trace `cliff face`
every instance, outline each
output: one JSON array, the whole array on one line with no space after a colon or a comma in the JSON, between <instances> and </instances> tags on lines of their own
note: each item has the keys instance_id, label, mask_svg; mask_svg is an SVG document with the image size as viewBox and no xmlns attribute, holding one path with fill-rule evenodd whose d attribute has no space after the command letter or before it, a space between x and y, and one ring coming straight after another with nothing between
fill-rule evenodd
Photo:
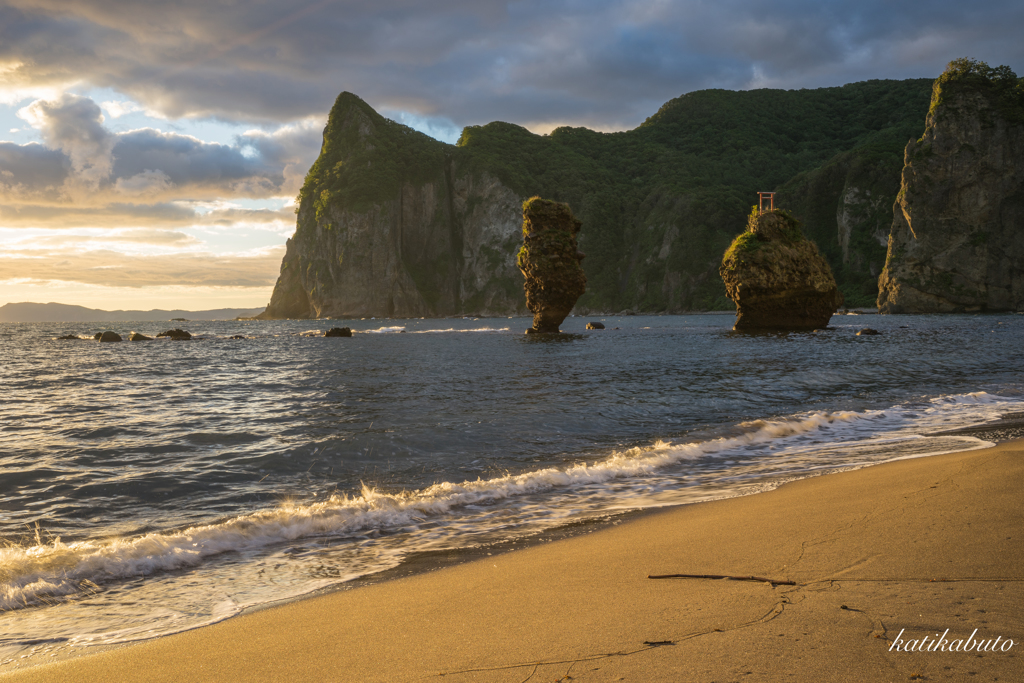
<instances>
[{"instance_id":1,"label":"cliff face","mask_svg":"<svg viewBox=\"0 0 1024 683\"><path fill-rule=\"evenodd\" d=\"M873 301L875 278L865 274L881 256L864 257L862 232L874 228L854 210L861 202L889 204L896 191L863 183L864 149L896 137L893 166L897 168L907 120L918 124L927 106L928 81L876 81L808 91L702 91L678 97L633 131L609 134L565 126L543 136L506 122L466 127L457 146L444 144L382 117L355 95L342 92L329 115L320 156L309 171L299 196L296 233L288 242L278 281L263 318L483 315L526 314L522 276L515 264L523 200L537 195L568 204L585 227L579 236L588 286L574 310L669 312L731 308L717 271L723 253L759 190L776 188L802 173L830 181L808 183L821 217L798 214L836 272L845 252L861 280L870 280ZM846 191L846 182L832 182L830 161L854 153L844 171L859 192ZM845 249L840 251L838 222L846 226ZM850 210L836 219L840 202Z\"/></svg>"},{"instance_id":2,"label":"cliff face","mask_svg":"<svg viewBox=\"0 0 1024 683\"><path fill-rule=\"evenodd\" d=\"M524 312L521 293L522 279L515 266L520 199L488 173L462 174L446 145L381 117L356 96L343 92L332 110L320 158L311 170L299 199L296 236L288 240L280 276L264 318L285 318L394 316L409 317Z\"/></svg>"},{"instance_id":3,"label":"cliff face","mask_svg":"<svg viewBox=\"0 0 1024 683\"><path fill-rule=\"evenodd\" d=\"M958 60L936 81L923 137L906 145L901 190L896 201L885 269L879 280L878 308L884 313L925 313L1024 310L1024 85L1005 67L995 69L967 60Z\"/></svg>"}]
</instances>

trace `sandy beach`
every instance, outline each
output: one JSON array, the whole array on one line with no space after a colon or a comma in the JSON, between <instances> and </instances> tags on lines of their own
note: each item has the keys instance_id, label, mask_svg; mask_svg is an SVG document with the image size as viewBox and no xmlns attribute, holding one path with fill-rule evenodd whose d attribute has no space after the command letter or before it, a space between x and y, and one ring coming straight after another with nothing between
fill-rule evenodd
<instances>
[{"instance_id":1,"label":"sandy beach","mask_svg":"<svg viewBox=\"0 0 1024 683\"><path fill-rule=\"evenodd\" d=\"M286 604L181 634L10 673L4 681L511 681L795 681L1020 680L1024 675L1024 505L1024 441L983 450L896 462L793 482L768 493L668 509L587 534L426 573ZM649 579L662 574L699 574L761 577L781 582L683 578Z\"/></svg>"}]
</instances>

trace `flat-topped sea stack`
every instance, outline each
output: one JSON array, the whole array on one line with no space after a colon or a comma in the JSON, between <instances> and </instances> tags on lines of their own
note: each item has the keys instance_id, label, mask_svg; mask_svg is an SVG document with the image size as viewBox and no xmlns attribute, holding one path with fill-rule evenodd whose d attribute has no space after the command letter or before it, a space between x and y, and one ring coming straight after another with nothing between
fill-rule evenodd
<instances>
[{"instance_id":1,"label":"flat-topped sea stack","mask_svg":"<svg viewBox=\"0 0 1024 683\"><path fill-rule=\"evenodd\" d=\"M557 333L561 324L586 290L586 278L580 263L585 255L578 250L577 237L582 223L575 218L568 204L533 197L523 202L523 245L518 254L517 264L524 276L527 308L534 314L533 325L526 333Z\"/></svg>"},{"instance_id":2,"label":"flat-topped sea stack","mask_svg":"<svg viewBox=\"0 0 1024 683\"><path fill-rule=\"evenodd\" d=\"M815 243L805 238L798 221L782 209L758 214L756 207L748 220L748 229L736 238L725 254L719 271L726 286L727 295L737 306L736 330L806 330L826 327L831 317L843 300L828 264L819 253Z\"/></svg>"},{"instance_id":3,"label":"flat-topped sea stack","mask_svg":"<svg viewBox=\"0 0 1024 683\"><path fill-rule=\"evenodd\" d=\"M906 144L901 190L896 200L885 268L879 279L878 309L880 313L937 313L1024 310L1024 82L1007 67L992 68L983 63L961 58L950 63L945 72L936 80L923 136Z\"/></svg>"}]
</instances>

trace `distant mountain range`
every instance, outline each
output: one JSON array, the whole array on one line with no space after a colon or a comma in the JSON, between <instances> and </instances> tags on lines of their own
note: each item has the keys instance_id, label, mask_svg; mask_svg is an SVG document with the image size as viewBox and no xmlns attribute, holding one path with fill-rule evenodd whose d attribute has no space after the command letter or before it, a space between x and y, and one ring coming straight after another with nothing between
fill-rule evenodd
<instances>
[{"instance_id":1,"label":"distant mountain range","mask_svg":"<svg viewBox=\"0 0 1024 683\"><path fill-rule=\"evenodd\" d=\"M0 322L108 322L131 321L169 321L175 318L183 318L189 320L229 320L239 317L252 317L262 312L264 308L246 309L225 308L201 311L171 310L154 309L149 311L133 310L123 310L109 311L56 303L41 303L24 302L20 303L10 303L0 307Z\"/></svg>"}]
</instances>

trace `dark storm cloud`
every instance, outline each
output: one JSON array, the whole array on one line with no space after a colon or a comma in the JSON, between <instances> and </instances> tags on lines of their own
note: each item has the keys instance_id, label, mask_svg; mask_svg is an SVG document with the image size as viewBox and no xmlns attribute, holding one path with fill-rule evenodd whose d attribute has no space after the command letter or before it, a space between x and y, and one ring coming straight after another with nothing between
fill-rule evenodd
<instances>
[{"instance_id":1,"label":"dark storm cloud","mask_svg":"<svg viewBox=\"0 0 1024 683\"><path fill-rule=\"evenodd\" d=\"M868 0L862 2L725 0L667 1L591 0L502 2L443 0L427 3L410 0L320 0L250 3L174 0L158 3L127 3L110 0L13 0L0 10L0 63L21 64L5 75L9 83L68 83L78 80L117 89L170 116L213 115L233 120L281 121L327 110L340 90L354 91L374 106L448 118L460 126L500 119L526 123L571 121L599 126L633 126L669 98L699 88L815 87L871 78L935 77L952 57L969 56L1024 69L1024 42L1018 38L1024 10L1019 0L994 0L983 3L937 0L894 3Z\"/></svg>"}]
</instances>

